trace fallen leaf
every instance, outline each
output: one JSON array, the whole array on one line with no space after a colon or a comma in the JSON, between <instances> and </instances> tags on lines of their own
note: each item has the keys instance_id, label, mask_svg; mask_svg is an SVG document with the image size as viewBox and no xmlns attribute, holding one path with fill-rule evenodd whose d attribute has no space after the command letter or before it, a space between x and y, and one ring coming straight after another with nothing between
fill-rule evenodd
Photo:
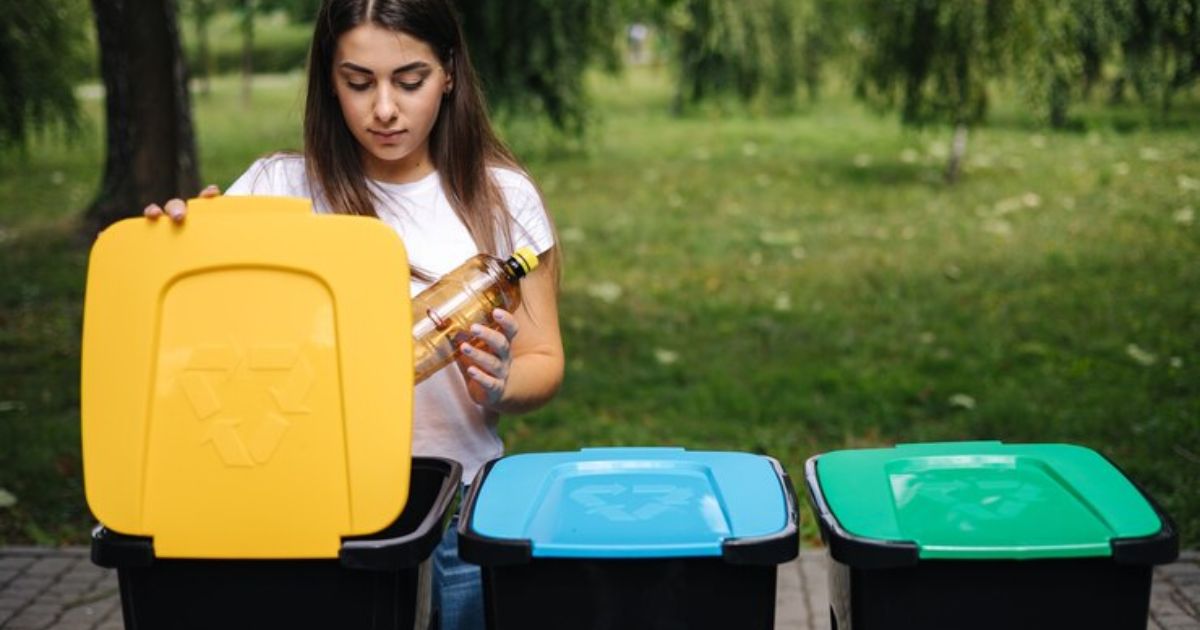
<instances>
[{"instance_id":1,"label":"fallen leaf","mask_svg":"<svg viewBox=\"0 0 1200 630\"><path fill-rule=\"evenodd\" d=\"M951 396L948 401L951 406L954 407L969 410L976 408L976 402L974 398L965 394L959 393Z\"/></svg>"},{"instance_id":2,"label":"fallen leaf","mask_svg":"<svg viewBox=\"0 0 1200 630\"><path fill-rule=\"evenodd\" d=\"M1137 345L1131 343L1126 346L1126 354L1136 362L1143 366L1149 366L1154 365L1157 361L1156 355L1141 348Z\"/></svg>"}]
</instances>

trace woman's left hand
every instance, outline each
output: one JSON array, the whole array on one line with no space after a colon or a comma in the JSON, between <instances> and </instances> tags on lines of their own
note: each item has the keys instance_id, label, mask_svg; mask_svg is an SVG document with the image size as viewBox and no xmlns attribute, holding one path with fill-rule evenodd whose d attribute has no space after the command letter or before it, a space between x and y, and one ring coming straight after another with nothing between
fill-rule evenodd
<instances>
[{"instance_id":1,"label":"woman's left hand","mask_svg":"<svg viewBox=\"0 0 1200 630\"><path fill-rule=\"evenodd\" d=\"M462 353L458 359L458 364L466 379L470 396L474 402L487 408L494 408L502 400L506 387L512 362L511 349L511 342L518 332L518 326L515 316L511 313L502 309L495 309L492 314L494 320L500 327L499 331L480 325L474 325L471 330L472 340L461 345Z\"/></svg>"}]
</instances>

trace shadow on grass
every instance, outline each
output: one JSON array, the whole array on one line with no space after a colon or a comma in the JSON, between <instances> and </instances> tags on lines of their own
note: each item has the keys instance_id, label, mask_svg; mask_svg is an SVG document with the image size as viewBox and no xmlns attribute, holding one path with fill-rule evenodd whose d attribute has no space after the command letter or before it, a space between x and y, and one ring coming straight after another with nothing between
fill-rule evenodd
<instances>
[{"instance_id":1,"label":"shadow on grass","mask_svg":"<svg viewBox=\"0 0 1200 630\"><path fill-rule=\"evenodd\" d=\"M989 117L986 127L999 130L1012 130L1033 133L1087 133L1095 131L1111 131L1122 134L1145 132L1157 132L1168 133L1200 130L1200 101L1181 101L1176 103L1166 112L1134 102L1123 103L1112 105L1096 103L1078 104L1070 110L1066 123L1060 127L1053 127L1043 119L1033 116L1025 109L1007 108L993 112Z\"/></svg>"},{"instance_id":2,"label":"shadow on grass","mask_svg":"<svg viewBox=\"0 0 1200 630\"><path fill-rule=\"evenodd\" d=\"M839 186L866 187L882 186L887 187L910 186L924 186L935 189L943 188L947 185L941 168L919 163L906 163L889 157L888 159L872 159L867 164L839 161L811 162L811 173L815 177L827 176L832 184Z\"/></svg>"}]
</instances>

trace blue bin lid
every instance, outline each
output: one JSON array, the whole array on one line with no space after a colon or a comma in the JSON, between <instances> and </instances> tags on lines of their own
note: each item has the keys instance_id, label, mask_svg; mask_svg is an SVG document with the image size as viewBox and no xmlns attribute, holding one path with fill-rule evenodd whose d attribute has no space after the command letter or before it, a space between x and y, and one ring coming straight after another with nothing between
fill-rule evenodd
<instances>
[{"instance_id":1,"label":"blue bin lid","mask_svg":"<svg viewBox=\"0 0 1200 630\"><path fill-rule=\"evenodd\" d=\"M794 527L794 510L774 460L760 455L726 452L693 452L678 448L589 448L580 451L515 455L497 461L486 473L467 517L471 533L493 539L529 541L533 558L653 558L721 556L723 543L736 539L768 537Z\"/></svg>"}]
</instances>

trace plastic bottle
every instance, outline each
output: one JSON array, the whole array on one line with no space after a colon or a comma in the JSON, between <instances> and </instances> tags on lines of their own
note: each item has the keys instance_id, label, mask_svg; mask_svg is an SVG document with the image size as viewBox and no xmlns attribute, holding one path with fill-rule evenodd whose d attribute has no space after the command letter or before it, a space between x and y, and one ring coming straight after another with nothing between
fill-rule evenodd
<instances>
[{"instance_id":1,"label":"plastic bottle","mask_svg":"<svg viewBox=\"0 0 1200 630\"><path fill-rule=\"evenodd\" d=\"M498 329L491 315L495 307L513 312L520 304L519 280L538 266L537 254L530 247L522 247L506 260L485 254L479 254L437 280L413 299L413 333L415 382L419 383L450 363L461 353L461 344L470 340L470 328L475 323Z\"/></svg>"}]
</instances>

